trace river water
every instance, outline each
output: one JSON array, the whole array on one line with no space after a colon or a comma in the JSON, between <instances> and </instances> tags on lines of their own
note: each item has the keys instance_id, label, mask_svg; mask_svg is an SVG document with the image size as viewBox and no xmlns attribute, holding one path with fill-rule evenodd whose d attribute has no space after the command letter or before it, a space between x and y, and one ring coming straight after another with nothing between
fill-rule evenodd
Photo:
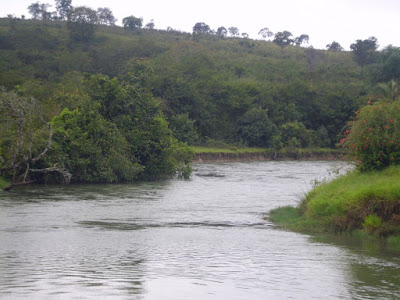
<instances>
[{"instance_id":1,"label":"river water","mask_svg":"<svg viewBox=\"0 0 400 300\"><path fill-rule=\"evenodd\" d=\"M284 205L296 205L299 200L311 187L311 181L330 177L332 168L341 167L339 162L253 162L251 163L197 164L191 181L172 180L124 185L33 186L0 193L0 299L28 298L33 299L322 299L400 299L400 256L378 246L344 236L311 236L282 230L264 219L269 210Z\"/></svg>"}]
</instances>

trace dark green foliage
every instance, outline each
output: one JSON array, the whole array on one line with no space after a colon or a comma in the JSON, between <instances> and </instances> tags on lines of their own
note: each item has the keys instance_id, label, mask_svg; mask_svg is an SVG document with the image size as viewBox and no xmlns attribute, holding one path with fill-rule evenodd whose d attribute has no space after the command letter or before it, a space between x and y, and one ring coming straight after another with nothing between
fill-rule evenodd
<instances>
[{"instance_id":1,"label":"dark green foliage","mask_svg":"<svg viewBox=\"0 0 400 300\"><path fill-rule=\"evenodd\" d=\"M193 28L193 33L202 34L210 33L210 27L206 24L202 22L198 23L196 23Z\"/></svg>"},{"instance_id":2,"label":"dark green foliage","mask_svg":"<svg viewBox=\"0 0 400 300\"><path fill-rule=\"evenodd\" d=\"M176 145L172 135L191 144L212 140L224 143L262 145L278 149L284 145L316 145L334 147L338 134L356 109L357 99L369 93L358 75L358 70L349 53L308 49L286 45L284 54L276 43L238 38L220 39L224 32L222 27L219 35L200 34L195 42L191 34L170 30L141 29L139 23L134 24L132 34L117 26L93 25L96 34L91 36L87 43L73 37L64 21L15 20L13 27L8 20L0 20L0 84L23 95L33 95L44 105L47 118L57 115L65 108L73 111L94 100L100 104L97 110L105 121L113 124L128 143L136 163L144 165L148 162L155 162L154 170L162 170L162 164L154 157L163 156L173 158L173 154L168 154L171 149L164 145ZM283 131L289 123L300 124L301 130L289 138ZM267 122L259 121L253 113L260 110L267 112ZM263 135L270 129L274 131L272 135ZM163 114L171 124L163 123ZM152 130L161 134L160 138L152 134ZM171 170L168 162L163 170ZM254 117L254 124L246 120ZM258 129L265 133L254 134ZM173 132L165 130L166 126L171 128ZM145 174L147 167L138 177ZM311 57L308 52L317 54ZM100 73L105 75L89 76ZM88 97L81 97L83 92ZM126 20L126 28L130 28Z\"/></svg>"},{"instance_id":3,"label":"dark green foliage","mask_svg":"<svg viewBox=\"0 0 400 300\"><path fill-rule=\"evenodd\" d=\"M312 145L313 139L312 135L313 135L312 131L306 129L303 123L297 121L293 122L286 123L281 126L282 141L286 147L295 147L299 148L304 147L308 147Z\"/></svg>"},{"instance_id":4,"label":"dark green foliage","mask_svg":"<svg viewBox=\"0 0 400 300\"><path fill-rule=\"evenodd\" d=\"M376 37L370 37L369 39L363 40L358 40L354 43L350 45L350 49L352 50L354 56L354 60L361 66L361 74L363 75L364 68L367 63L371 63L376 50L378 46Z\"/></svg>"},{"instance_id":5,"label":"dark green foliage","mask_svg":"<svg viewBox=\"0 0 400 300\"><path fill-rule=\"evenodd\" d=\"M238 124L239 128L238 133L240 137L245 142L252 147L264 147L266 148L272 146L272 140L273 136L277 133L277 129L268 116L268 111L261 109L252 109L245 114L239 119Z\"/></svg>"},{"instance_id":6,"label":"dark green foliage","mask_svg":"<svg viewBox=\"0 0 400 300\"><path fill-rule=\"evenodd\" d=\"M58 15L59 19L64 20L66 19L68 15L72 10L73 8L71 4L72 1L70 0L55 0L56 4L56 8Z\"/></svg>"},{"instance_id":7,"label":"dark green foliage","mask_svg":"<svg viewBox=\"0 0 400 300\"><path fill-rule=\"evenodd\" d=\"M88 107L80 110L76 109L72 111L65 109L60 115L53 118L52 122L54 129L54 142L53 151L47 159L61 162L73 175L73 181L78 182L120 182L133 181L144 168L135 161L129 150L129 145L125 138L121 135L116 126L102 117L95 106L90 108Z\"/></svg>"},{"instance_id":8,"label":"dark green foliage","mask_svg":"<svg viewBox=\"0 0 400 300\"><path fill-rule=\"evenodd\" d=\"M327 50L332 51L343 51L343 48L338 42L334 41L330 44L327 44L326 46Z\"/></svg>"},{"instance_id":9,"label":"dark green foliage","mask_svg":"<svg viewBox=\"0 0 400 300\"><path fill-rule=\"evenodd\" d=\"M284 31L282 32L277 32L275 35L273 42L283 49L284 48L294 43L294 39L292 38L293 34L288 31Z\"/></svg>"},{"instance_id":10,"label":"dark green foliage","mask_svg":"<svg viewBox=\"0 0 400 300\"><path fill-rule=\"evenodd\" d=\"M88 42L93 38L95 29L95 25L97 22L97 15L95 10L89 8L84 6L80 6L72 9L68 15L68 28L70 31L71 38L77 41Z\"/></svg>"},{"instance_id":11,"label":"dark green foliage","mask_svg":"<svg viewBox=\"0 0 400 300\"><path fill-rule=\"evenodd\" d=\"M86 84L88 93L91 98L100 104L99 111L104 118L114 123L129 144L130 152L136 159L139 164L146 167L140 175L141 178L148 179L160 178L169 176L175 172L176 162L174 155L174 149L179 143L173 136L168 124L162 116L158 103L149 93L125 83L120 84L116 78L111 79L103 75L94 75L89 78Z\"/></svg>"},{"instance_id":12,"label":"dark green foliage","mask_svg":"<svg viewBox=\"0 0 400 300\"><path fill-rule=\"evenodd\" d=\"M185 142L186 142L190 145L194 145L198 143L199 141L199 137L196 130L195 125L195 121L190 119L187 113L185 114L181 114L174 116L173 115L170 119L170 126L174 136L180 141Z\"/></svg>"},{"instance_id":13,"label":"dark green foliage","mask_svg":"<svg viewBox=\"0 0 400 300\"><path fill-rule=\"evenodd\" d=\"M380 82L384 82L386 83L392 80L396 80L396 81L400 80L400 48L392 46L388 46L380 52L377 58L377 62L371 71L373 78L372 78L374 83Z\"/></svg>"},{"instance_id":14,"label":"dark green foliage","mask_svg":"<svg viewBox=\"0 0 400 300\"><path fill-rule=\"evenodd\" d=\"M139 28L142 27L142 20L141 18L137 18L133 16L127 16L129 17L125 17L122 21L123 25L125 29L134 30L135 28Z\"/></svg>"}]
</instances>

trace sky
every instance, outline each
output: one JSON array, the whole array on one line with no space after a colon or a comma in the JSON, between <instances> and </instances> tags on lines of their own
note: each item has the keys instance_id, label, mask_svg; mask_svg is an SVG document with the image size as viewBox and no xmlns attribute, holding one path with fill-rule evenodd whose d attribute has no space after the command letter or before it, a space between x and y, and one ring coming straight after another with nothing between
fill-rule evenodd
<instances>
[{"instance_id":1,"label":"sky","mask_svg":"<svg viewBox=\"0 0 400 300\"><path fill-rule=\"evenodd\" d=\"M267 27L274 33L286 30L291 32L294 37L304 34L308 34L310 38L308 46L320 49L325 49L327 44L337 40L345 50L350 50L350 45L358 39L367 39L372 36L377 38L380 49L390 45L400 47L400 35L398 31L400 20L400 0L276 0L272 1L266 0L229 1L225 0L141 0L137 1L129 0L72 0L72 6L87 6L94 9L101 7L109 7L117 19L117 25L121 25L123 18L131 15L143 18L143 25L153 20L156 29L166 29L170 27L176 30L191 32L194 25L198 22L203 22L215 30L221 26L228 27L237 27L241 33L247 33L253 39L261 38L257 33L263 28ZM12 14L18 17L24 15L30 19L27 7L38 0L17 0L9 1L1 0L0 18ZM38 2L51 4L49 11L55 10L55 0L45 0Z\"/></svg>"}]
</instances>

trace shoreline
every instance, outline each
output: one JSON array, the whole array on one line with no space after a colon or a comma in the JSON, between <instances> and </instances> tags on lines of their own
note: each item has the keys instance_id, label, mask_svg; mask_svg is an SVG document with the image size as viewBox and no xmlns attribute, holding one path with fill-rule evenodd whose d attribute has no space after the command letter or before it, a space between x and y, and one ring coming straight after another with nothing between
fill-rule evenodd
<instances>
[{"instance_id":1,"label":"shoreline","mask_svg":"<svg viewBox=\"0 0 400 300\"><path fill-rule=\"evenodd\" d=\"M324 233L335 234L340 233L360 235L366 237L373 237L383 241L395 250L400 250L400 189L398 184L400 176L400 166L392 166L384 169L368 172L361 172L357 170L338 177L328 182L323 182L316 186L303 197L297 207L287 206L275 208L268 212L267 219L276 225L287 230L309 234L317 234Z\"/></svg>"},{"instance_id":2,"label":"shoreline","mask_svg":"<svg viewBox=\"0 0 400 300\"><path fill-rule=\"evenodd\" d=\"M214 150L209 152L196 152L192 163L211 163L234 162L259 161L293 161L298 160L307 161L330 160L338 160L341 156L339 151L332 149L283 149L278 151L268 150L264 150L252 152L245 152L224 151L224 149L220 149L220 152Z\"/></svg>"}]
</instances>

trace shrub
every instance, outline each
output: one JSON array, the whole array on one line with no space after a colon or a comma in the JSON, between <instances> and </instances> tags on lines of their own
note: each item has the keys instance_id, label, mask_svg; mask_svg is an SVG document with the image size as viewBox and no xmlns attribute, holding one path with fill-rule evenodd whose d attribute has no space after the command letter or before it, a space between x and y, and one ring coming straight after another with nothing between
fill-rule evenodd
<instances>
[{"instance_id":1,"label":"shrub","mask_svg":"<svg viewBox=\"0 0 400 300\"><path fill-rule=\"evenodd\" d=\"M367 215L369 216L365 217L363 224L363 230L367 232L368 233L372 233L378 229L381 225L382 222L380 218L376 215Z\"/></svg>"},{"instance_id":2,"label":"shrub","mask_svg":"<svg viewBox=\"0 0 400 300\"><path fill-rule=\"evenodd\" d=\"M352 122L348 122L348 126L345 129L344 136L340 141L348 159L354 161L359 169L363 171L367 171L377 169L381 169L390 165L396 165L400 164L400 102L382 102L363 107L360 111L357 111L356 119Z\"/></svg>"}]
</instances>

